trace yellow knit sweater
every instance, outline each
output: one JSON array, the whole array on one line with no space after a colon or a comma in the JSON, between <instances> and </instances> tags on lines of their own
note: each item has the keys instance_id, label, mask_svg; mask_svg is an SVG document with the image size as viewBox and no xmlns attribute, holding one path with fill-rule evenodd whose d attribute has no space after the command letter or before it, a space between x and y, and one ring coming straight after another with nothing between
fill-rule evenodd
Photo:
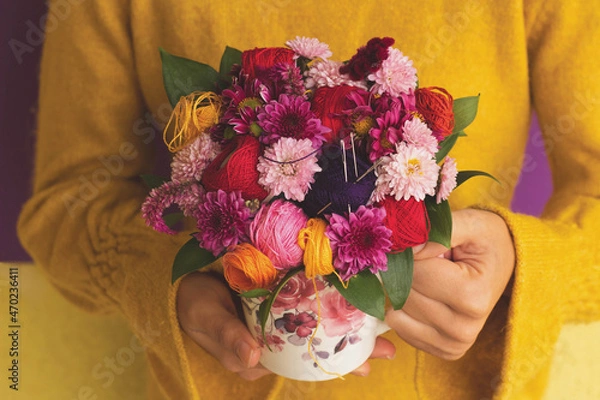
<instances>
[{"instance_id":1,"label":"yellow knit sweater","mask_svg":"<svg viewBox=\"0 0 600 400\"><path fill-rule=\"evenodd\" d=\"M600 3L556 0L472 0L327 2L320 0L197 1L187 0L80 0L49 31L42 61L38 137L33 198L25 206L18 226L22 242L63 295L87 310L104 313L123 312L147 348L152 372L163 396L172 399L317 399L415 399L537 398L541 396L553 346L562 324L568 321L590 321L600 318L600 228L600 69L597 46L600 41ZM394 36L397 47L416 62L421 86L444 86L456 97L481 94L479 117L453 151L461 169L481 169L501 179L502 186L485 179L471 180L452 195L454 209L476 205L494 210L504 217L514 237L517 259L512 297L498 303L474 347L459 361L447 362L415 350L388 333L399 349L394 361L374 361L371 376L320 383L300 383L271 376L249 383L222 369L219 364L180 332L174 309L176 288L169 283L173 256L187 237L159 235L145 226L138 209L147 191L137 177L153 170L154 147L162 145L154 128L165 122L170 110L162 84L159 45L169 52L216 66L226 44L240 49L280 45L297 35L314 36L331 45L335 59L347 59L372 36ZM554 193L541 219L513 214L507 210L521 166L536 168L523 155L532 108L538 112L554 178ZM51 1L51 11L64 14L64 1Z\"/></svg>"}]
</instances>

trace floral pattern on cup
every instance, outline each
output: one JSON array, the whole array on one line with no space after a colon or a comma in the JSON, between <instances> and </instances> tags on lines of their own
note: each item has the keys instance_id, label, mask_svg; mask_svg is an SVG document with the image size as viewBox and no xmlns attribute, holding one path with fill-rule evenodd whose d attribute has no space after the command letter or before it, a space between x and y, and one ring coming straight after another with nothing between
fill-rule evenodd
<instances>
[{"instance_id":1,"label":"floral pattern on cup","mask_svg":"<svg viewBox=\"0 0 600 400\"><path fill-rule=\"evenodd\" d=\"M329 283L318 277L314 282L305 277L303 273L299 273L291 278L281 291L275 300L271 309L271 318L267 321L264 338L260 326L254 325L255 336L260 345L267 351L278 353L284 350L286 343L295 346L306 346L306 351L302 353L301 358L304 362L310 362L317 369L319 360L325 360L345 350L349 345L353 345L361 341L359 331L365 323L366 315L347 302L343 296ZM259 306L263 298L244 299L245 311L249 316L253 314L256 320ZM326 338L338 340L333 342L328 339L326 348L323 344ZM315 283L318 291L318 296L315 292Z\"/></svg>"}]
</instances>

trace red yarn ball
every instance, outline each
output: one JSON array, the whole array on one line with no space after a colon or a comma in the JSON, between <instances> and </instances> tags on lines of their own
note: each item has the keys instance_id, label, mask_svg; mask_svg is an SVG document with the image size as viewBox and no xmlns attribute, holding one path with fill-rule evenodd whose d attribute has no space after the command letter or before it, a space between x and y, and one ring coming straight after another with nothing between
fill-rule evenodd
<instances>
[{"instance_id":1,"label":"red yarn ball","mask_svg":"<svg viewBox=\"0 0 600 400\"><path fill-rule=\"evenodd\" d=\"M204 171L201 182L207 191L216 191L219 189L228 192L239 190L245 200L250 200L257 199L261 201L267 197L268 193L263 187L258 184L259 174L256 167L260 153L260 144L257 138L247 135L238 136L223 148L223 150Z\"/></svg>"},{"instance_id":2,"label":"red yarn ball","mask_svg":"<svg viewBox=\"0 0 600 400\"><path fill-rule=\"evenodd\" d=\"M386 216L384 222L385 226L393 231L390 239L392 243L392 252L403 252L406 248L416 246L425 243L428 239L430 228L430 223L424 201L417 201L412 197L407 200L402 199L398 201L392 197L388 196L382 201L378 205L386 209Z\"/></svg>"}]
</instances>

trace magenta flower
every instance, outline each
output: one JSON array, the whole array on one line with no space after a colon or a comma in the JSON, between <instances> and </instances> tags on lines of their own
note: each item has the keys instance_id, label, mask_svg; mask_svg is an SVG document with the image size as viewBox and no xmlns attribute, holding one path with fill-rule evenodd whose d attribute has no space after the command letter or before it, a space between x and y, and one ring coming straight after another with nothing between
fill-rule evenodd
<instances>
[{"instance_id":1,"label":"magenta flower","mask_svg":"<svg viewBox=\"0 0 600 400\"><path fill-rule=\"evenodd\" d=\"M376 119L376 126L370 129L369 134L372 139L371 148L369 154L369 158L371 162L375 162L380 157L393 153L395 150L395 144L401 141L402 138L401 111L399 107L393 107L384 113L382 117Z\"/></svg>"},{"instance_id":2,"label":"magenta flower","mask_svg":"<svg viewBox=\"0 0 600 400\"><path fill-rule=\"evenodd\" d=\"M392 244L390 240L392 231L383 225L386 213L384 208L360 206L357 211L349 214L348 218L333 213L329 218L329 225L326 231L326 235L330 240L333 254L334 266L345 281L368 267L374 273L387 270L387 260L386 253L390 251Z\"/></svg>"},{"instance_id":3,"label":"magenta flower","mask_svg":"<svg viewBox=\"0 0 600 400\"><path fill-rule=\"evenodd\" d=\"M272 101L265 105L258 115L259 124L262 128L264 133L260 140L265 144L269 145L274 143L279 139L283 137L293 138L298 140L303 139L310 139L314 148L319 148L325 139L323 135L331 130L322 125L320 121L311 110L311 104L304 97L282 94L277 101Z\"/></svg>"},{"instance_id":4,"label":"magenta flower","mask_svg":"<svg viewBox=\"0 0 600 400\"><path fill-rule=\"evenodd\" d=\"M184 184L177 182L172 181L163 183L160 187L152 189L142 206L142 215L145 220L147 225L151 227L156 231L171 234L177 233L165 224L162 216L164 211L173 204L178 204L186 216L191 215L192 211L196 207L203 195L204 191L202 187L196 183L188 184Z\"/></svg>"},{"instance_id":5,"label":"magenta flower","mask_svg":"<svg viewBox=\"0 0 600 400\"><path fill-rule=\"evenodd\" d=\"M199 242L200 246L210 251L217 257L225 248L248 240L247 233L250 220L250 210L246 205L240 191L235 191L230 193L220 190L216 192L210 192L205 195L203 201L194 212L199 232L194 235Z\"/></svg>"}]
</instances>

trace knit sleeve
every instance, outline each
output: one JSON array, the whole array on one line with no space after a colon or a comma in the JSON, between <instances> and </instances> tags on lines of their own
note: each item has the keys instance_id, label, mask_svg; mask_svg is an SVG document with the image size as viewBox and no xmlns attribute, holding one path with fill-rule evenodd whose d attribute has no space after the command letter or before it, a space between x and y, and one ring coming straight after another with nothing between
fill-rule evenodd
<instances>
[{"instance_id":1,"label":"knit sleeve","mask_svg":"<svg viewBox=\"0 0 600 400\"><path fill-rule=\"evenodd\" d=\"M102 313L119 312L123 314L147 351L152 377L161 388L164 397L171 399L213 398L217 386L239 391L252 385L219 368L216 361L193 343L180 330L175 312L176 285L171 285L171 265L178 248L188 239L187 235L161 235L146 227L139 211L147 191L138 177L153 170L153 146L160 136L154 133L145 118L145 105L137 79L136 68L129 23L130 17L126 1L114 0L90 1L70 6L67 16L48 26L41 68L34 193L22 210L18 228L20 239L39 267L64 296L85 310ZM64 15L64 1L51 2L49 16Z\"/></svg>"},{"instance_id":2,"label":"knit sleeve","mask_svg":"<svg viewBox=\"0 0 600 400\"><path fill-rule=\"evenodd\" d=\"M540 219L519 214L494 206L486 206L504 217L514 237L517 260L508 323L499 398L511 398L524 389L526 383L538 374L551 358L554 345L563 324L569 322L588 322L600 319L600 228L600 83L600 60L597 56L597 45L600 41L600 3L567 2L553 1L525 2L525 24L528 36L528 48L532 97L543 134L543 140L552 171L554 191Z\"/></svg>"}]
</instances>

